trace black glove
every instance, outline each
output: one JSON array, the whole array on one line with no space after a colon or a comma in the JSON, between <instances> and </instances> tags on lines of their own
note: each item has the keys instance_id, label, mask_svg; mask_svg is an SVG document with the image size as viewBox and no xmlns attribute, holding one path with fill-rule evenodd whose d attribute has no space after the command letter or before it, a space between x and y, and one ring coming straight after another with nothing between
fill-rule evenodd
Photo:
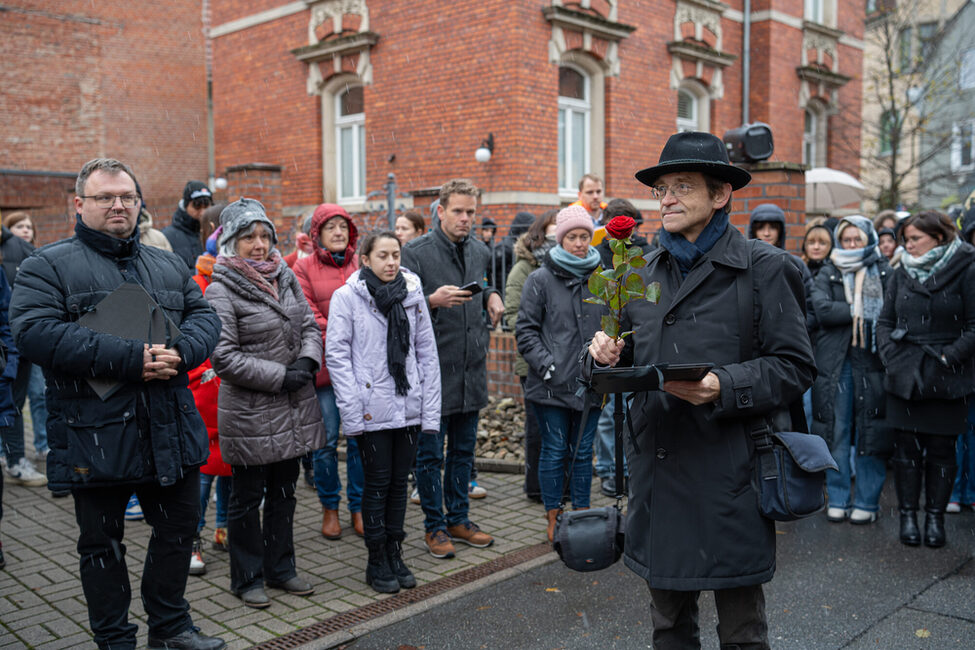
<instances>
[{"instance_id":1,"label":"black glove","mask_svg":"<svg viewBox=\"0 0 975 650\"><path fill-rule=\"evenodd\" d=\"M311 371L288 367L286 370L284 379L282 385L282 391L290 393L298 390L309 384L313 378Z\"/></svg>"},{"instance_id":2,"label":"black glove","mask_svg":"<svg viewBox=\"0 0 975 650\"><path fill-rule=\"evenodd\" d=\"M287 367L288 370L299 370L307 372L314 375L319 365L312 359L305 357L300 357L289 365Z\"/></svg>"}]
</instances>

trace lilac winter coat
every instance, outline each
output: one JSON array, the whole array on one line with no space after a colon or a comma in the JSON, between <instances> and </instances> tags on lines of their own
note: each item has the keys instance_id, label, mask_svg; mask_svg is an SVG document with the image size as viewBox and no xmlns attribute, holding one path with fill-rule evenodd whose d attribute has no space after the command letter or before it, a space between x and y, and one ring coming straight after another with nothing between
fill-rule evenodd
<instances>
[{"instance_id":1,"label":"lilac winter coat","mask_svg":"<svg viewBox=\"0 0 975 650\"><path fill-rule=\"evenodd\" d=\"M396 394L394 381L389 372L386 353L387 320L378 309L358 270L331 297L325 355L345 435L354 436L366 431L379 431L419 425L422 431L435 432L440 430L441 390L439 358L430 316L419 277L401 266L408 292L403 304L410 324L411 343L406 362L407 377L411 388L406 396Z\"/></svg>"}]
</instances>

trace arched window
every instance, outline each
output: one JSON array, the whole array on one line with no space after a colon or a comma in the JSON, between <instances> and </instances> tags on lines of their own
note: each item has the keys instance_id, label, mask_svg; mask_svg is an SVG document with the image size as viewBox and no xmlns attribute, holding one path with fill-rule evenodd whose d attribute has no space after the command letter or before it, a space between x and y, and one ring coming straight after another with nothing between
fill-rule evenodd
<instances>
[{"instance_id":1,"label":"arched window","mask_svg":"<svg viewBox=\"0 0 975 650\"><path fill-rule=\"evenodd\" d=\"M677 96L677 120L676 124L678 132L689 131L709 131L710 100L707 89L704 85L692 79L685 79L679 84Z\"/></svg>"},{"instance_id":2,"label":"arched window","mask_svg":"<svg viewBox=\"0 0 975 650\"><path fill-rule=\"evenodd\" d=\"M591 171L590 151L592 106L591 97L591 84L589 75L574 66L562 65L559 70L558 125L558 179L560 192L575 193L580 178Z\"/></svg>"},{"instance_id":3,"label":"arched window","mask_svg":"<svg viewBox=\"0 0 975 650\"><path fill-rule=\"evenodd\" d=\"M810 101L804 111L804 121L802 145L802 164L810 168L827 166L827 137L827 114L824 106L814 101Z\"/></svg>"},{"instance_id":4,"label":"arched window","mask_svg":"<svg viewBox=\"0 0 975 650\"><path fill-rule=\"evenodd\" d=\"M697 119L698 111L697 98L687 90L681 89L678 92L677 129L678 132L689 131L698 131Z\"/></svg>"},{"instance_id":5,"label":"arched window","mask_svg":"<svg viewBox=\"0 0 975 650\"><path fill-rule=\"evenodd\" d=\"M339 201L364 201L366 193L365 132L365 121L363 91L361 86L345 87L335 94L335 118L336 188Z\"/></svg>"}]
</instances>

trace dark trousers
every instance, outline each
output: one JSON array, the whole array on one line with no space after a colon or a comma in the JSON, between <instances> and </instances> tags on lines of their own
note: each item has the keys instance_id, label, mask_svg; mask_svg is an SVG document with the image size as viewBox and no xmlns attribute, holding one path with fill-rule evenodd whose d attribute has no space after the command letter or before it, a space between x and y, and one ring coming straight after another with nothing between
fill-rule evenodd
<instances>
[{"instance_id":1,"label":"dark trousers","mask_svg":"<svg viewBox=\"0 0 975 650\"><path fill-rule=\"evenodd\" d=\"M95 641L100 648L135 648L137 626L128 622L131 593L123 543L125 507L134 491L138 496L146 521L152 528L142 575L141 594L147 616L150 637L167 638L179 634L192 626L188 603L184 597L192 545L199 516L199 470L189 470L172 486L162 487L157 484L120 484L115 486L73 489L79 535L77 547L80 558L80 575Z\"/></svg>"},{"instance_id":2,"label":"dark trousers","mask_svg":"<svg viewBox=\"0 0 975 650\"><path fill-rule=\"evenodd\" d=\"M364 483L362 508L365 544L380 543L386 539L401 541L405 540L404 523L410 466L416 454L419 433L419 426L363 433L359 446L364 474Z\"/></svg>"},{"instance_id":3,"label":"dark trousers","mask_svg":"<svg viewBox=\"0 0 975 650\"><path fill-rule=\"evenodd\" d=\"M11 386L14 404L18 407L11 426L0 428L0 444L8 466L11 467L19 462L25 455L25 439L24 424L22 412L26 400L32 364L24 359L18 366L18 372Z\"/></svg>"},{"instance_id":4,"label":"dark trousers","mask_svg":"<svg viewBox=\"0 0 975 650\"><path fill-rule=\"evenodd\" d=\"M944 466L952 466L956 464L956 452L955 448L957 436L951 436L898 431L895 446L895 459L912 462L919 468L923 466L924 461Z\"/></svg>"},{"instance_id":5,"label":"dark trousers","mask_svg":"<svg viewBox=\"0 0 975 650\"><path fill-rule=\"evenodd\" d=\"M719 621L717 631L721 648L734 648L754 650L765 650L769 648L764 593L761 584L713 591ZM657 650L695 650L701 648L698 621L698 605L699 591L681 591L651 589L651 612L653 627L653 647Z\"/></svg>"},{"instance_id":6,"label":"dark trousers","mask_svg":"<svg viewBox=\"0 0 975 650\"><path fill-rule=\"evenodd\" d=\"M541 491L538 476L538 469L541 450L541 436L540 429L534 406L526 398L525 403L525 436L524 440L525 452L525 475L524 492L528 497L541 497ZM525 389L526 377L520 377L523 394Z\"/></svg>"},{"instance_id":7,"label":"dark trousers","mask_svg":"<svg viewBox=\"0 0 975 650\"><path fill-rule=\"evenodd\" d=\"M228 529L231 583L231 591L238 595L258 586L263 586L264 581L280 583L296 576L293 536L293 524L296 501L294 494L300 469L300 458L294 458L264 465L232 466L233 476L228 514ZM260 508L262 497L264 501L262 526Z\"/></svg>"}]
</instances>

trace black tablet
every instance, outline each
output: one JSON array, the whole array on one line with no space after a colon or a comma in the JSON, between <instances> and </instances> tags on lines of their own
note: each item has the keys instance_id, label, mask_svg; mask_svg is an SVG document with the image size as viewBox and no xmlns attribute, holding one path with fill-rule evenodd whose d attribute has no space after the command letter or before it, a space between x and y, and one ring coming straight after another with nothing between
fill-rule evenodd
<instances>
[{"instance_id":1,"label":"black tablet","mask_svg":"<svg viewBox=\"0 0 975 650\"><path fill-rule=\"evenodd\" d=\"M699 381L705 377L715 365L711 363L681 364L662 363L654 365L660 370L664 381Z\"/></svg>"}]
</instances>

